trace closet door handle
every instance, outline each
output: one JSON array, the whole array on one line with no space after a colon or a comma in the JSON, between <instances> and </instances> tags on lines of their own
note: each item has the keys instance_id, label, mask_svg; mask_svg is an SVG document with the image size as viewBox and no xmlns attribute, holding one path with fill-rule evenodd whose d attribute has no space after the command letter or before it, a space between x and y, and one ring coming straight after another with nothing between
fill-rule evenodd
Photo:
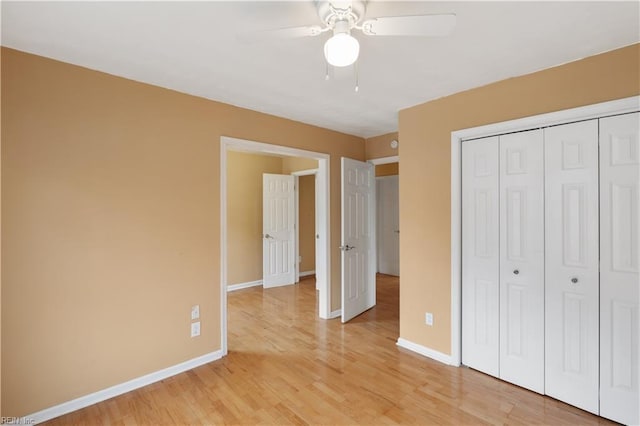
<instances>
[{"instance_id":1,"label":"closet door handle","mask_svg":"<svg viewBox=\"0 0 640 426\"><path fill-rule=\"evenodd\" d=\"M518 275L519 274L519 270L517 269L516 268L513 272L513 274Z\"/></svg>"}]
</instances>

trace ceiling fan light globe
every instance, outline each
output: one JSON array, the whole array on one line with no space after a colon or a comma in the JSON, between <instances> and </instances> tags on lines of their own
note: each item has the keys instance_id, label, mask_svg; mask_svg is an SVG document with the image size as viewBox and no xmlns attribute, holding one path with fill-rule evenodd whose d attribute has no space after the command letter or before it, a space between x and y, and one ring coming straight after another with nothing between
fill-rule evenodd
<instances>
[{"instance_id":1,"label":"ceiling fan light globe","mask_svg":"<svg viewBox=\"0 0 640 426\"><path fill-rule=\"evenodd\" d=\"M327 40L324 46L324 52L327 62L331 65L337 67L343 67L351 65L357 60L359 53L359 41L348 33L338 33Z\"/></svg>"}]
</instances>

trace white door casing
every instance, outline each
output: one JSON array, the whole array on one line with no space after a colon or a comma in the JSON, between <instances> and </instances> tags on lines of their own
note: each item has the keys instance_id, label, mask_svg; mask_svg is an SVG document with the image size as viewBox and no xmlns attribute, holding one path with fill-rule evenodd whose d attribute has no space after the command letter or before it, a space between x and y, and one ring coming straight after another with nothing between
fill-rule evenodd
<instances>
[{"instance_id":1,"label":"white door casing","mask_svg":"<svg viewBox=\"0 0 640 426\"><path fill-rule=\"evenodd\" d=\"M341 162L342 167L341 184L341 213L342 229L341 236L342 290L342 322L346 322L374 306L376 302L376 294L375 225L375 178L373 165L342 157Z\"/></svg>"},{"instance_id":2,"label":"white door casing","mask_svg":"<svg viewBox=\"0 0 640 426\"><path fill-rule=\"evenodd\" d=\"M639 172L639 113L602 118L600 122L600 264L600 415L625 424L640 424L639 409L640 401L639 390L639 339L638 316L640 291L639 286L639 213L638 206L640 177Z\"/></svg>"},{"instance_id":3,"label":"white door casing","mask_svg":"<svg viewBox=\"0 0 640 426\"><path fill-rule=\"evenodd\" d=\"M289 175L263 174L263 286L267 288L293 284L295 280L295 234L294 230L295 218L295 207L294 176Z\"/></svg>"},{"instance_id":4,"label":"white door casing","mask_svg":"<svg viewBox=\"0 0 640 426\"><path fill-rule=\"evenodd\" d=\"M320 290L320 283L324 281L324 273L323 269L318 267L321 263L319 259L322 249L320 242L320 232L319 215L315 214L315 229L314 233L315 243L315 251L316 255L315 262L316 267L315 269L316 285L316 290ZM315 204L317 209L320 201L318 187L318 173L316 173L314 186L315 190Z\"/></svg>"},{"instance_id":5,"label":"white door casing","mask_svg":"<svg viewBox=\"0 0 640 426\"><path fill-rule=\"evenodd\" d=\"M599 373L599 294L598 257L599 249L598 226L598 120L589 120L545 129L545 342L545 390L546 394L593 413L598 413Z\"/></svg>"},{"instance_id":6,"label":"white door casing","mask_svg":"<svg viewBox=\"0 0 640 426\"><path fill-rule=\"evenodd\" d=\"M462 144L462 238L462 364L495 376L499 376L499 342L498 338L499 322L499 229L498 178L499 174L498 159L498 137L491 137L479 140L469 141Z\"/></svg>"},{"instance_id":7,"label":"white door casing","mask_svg":"<svg viewBox=\"0 0 640 426\"><path fill-rule=\"evenodd\" d=\"M540 393L544 393L544 184L543 133L541 129L500 136L499 184L500 188L500 283L499 378Z\"/></svg>"},{"instance_id":8,"label":"white door casing","mask_svg":"<svg viewBox=\"0 0 640 426\"><path fill-rule=\"evenodd\" d=\"M377 192L376 196L377 212L376 216L377 228L377 260L378 272L385 274L399 276L399 211L398 176L376 177L376 188Z\"/></svg>"}]
</instances>

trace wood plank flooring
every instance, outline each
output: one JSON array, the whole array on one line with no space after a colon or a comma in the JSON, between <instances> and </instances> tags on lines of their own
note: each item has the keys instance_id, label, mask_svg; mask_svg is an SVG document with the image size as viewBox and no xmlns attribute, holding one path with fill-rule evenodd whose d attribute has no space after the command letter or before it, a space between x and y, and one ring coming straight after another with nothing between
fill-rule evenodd
<instances>
[{"instance_id":1,"label":"wood plank flooring","mask_svg":"<svg viewBox=\"0 0 640 426\"><path fill-rule=\"evenodd\" d=\"M343 326L339 319L327 321L318 319L314 279L305 279L298 285L264 290L259 287L228 293L228 357L137 390L50 421L50 425L84 424L141 425L241 424L245 425L318 424L331 425L444 424L467 425L496 424L562 424L589 425L613 423L557 401L506 383L470 369L449 367L397 347L399 297L398 278L378 275L378 306Z\"/></svg>"}]
</instances>

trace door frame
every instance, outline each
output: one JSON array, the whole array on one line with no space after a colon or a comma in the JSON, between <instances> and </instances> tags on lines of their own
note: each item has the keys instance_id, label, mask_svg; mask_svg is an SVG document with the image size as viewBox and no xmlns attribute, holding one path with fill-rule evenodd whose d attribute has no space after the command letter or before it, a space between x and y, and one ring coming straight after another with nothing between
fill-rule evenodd
<instances>
[{"instance_id":1,"label":"door frame","mask_svg":"<svg viewBox=\"0 0 640 426\"><path fill-rule=\"evenodd\" d=\"M299 176L308 176L312 175L316 177L316 184L317 184L318 168L293 172L290 174L294 176L294 195L295 199L294 203L295 227L295 282L298 283L300 278L300 264L299 260L300 254L300 246L299 239L300 241L299 199ZM318 238L315 239L316 251L316 265L318 262ZM317 211L317 189L315 184L314 187L314 195L316 199L316 213ZM318 221L316 216L315 225L315 235L318 235ZM318 288L317 283L315 288Z\"/></svg>"},{"instance_id":2,"label":"door frame","mask_svg":"<svg viewBox=\"0 0 640 426\"><path fill-rule=\"evenodd\" d=\"M317 196L316 211L319 238L318 245L322 249L316 252L316 270L322 267L325 279L319 283L319 317L323 319L329 319L331 314L331 269L330 246L331 239L330 230L330 155L323 153L225 136L220 136L220 289L221 349L224 357L228 352L227 343L227 203L227 151L238 151L282 156L312 158L318 161L316 190Z\"/></svg>"},{"instance_id":3,"label":"door frame","mask_svg":"<svg viewBox=\"0 0 640 426\"><path fill-rule=\"evenodd\" d=\"M468 140L515 132L547 127L606 116L628 113L640 110L640 95L626 98L548 113L536 115L508 121L459 130L451 132L451 353L448 363L455 366L461 366L461 315L462 311L461 298L462 275L461 240L462 236L461 227L461 144L464 140Z\"/></svg>"},{"instance_id":4,"label":"door frame","mask_svg":"<svg viewBox=\"0 0 640 426\"><path fill-rule=\"evenodd\" d=\"M400 162L399 157L398 155L395 156L381 157L382 158L370 159L366 161L374 165L379 165Z\"/></svg>"}]
</instances>

